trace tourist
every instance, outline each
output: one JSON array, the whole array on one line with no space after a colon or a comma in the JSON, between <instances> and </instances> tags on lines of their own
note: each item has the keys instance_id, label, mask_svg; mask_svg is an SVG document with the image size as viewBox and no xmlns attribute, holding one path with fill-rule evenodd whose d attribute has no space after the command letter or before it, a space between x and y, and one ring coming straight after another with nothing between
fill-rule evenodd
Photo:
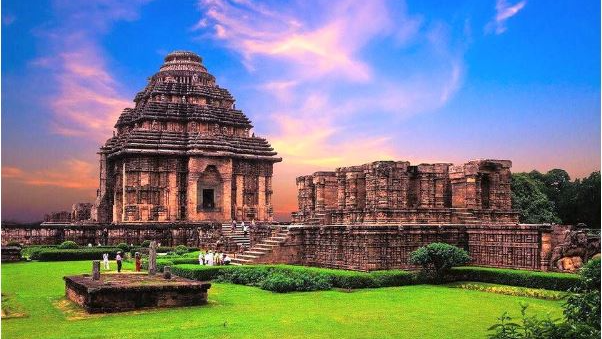
<instances>
[{"instance_id":1,"label":"tourist","mask_svg":"<svg viewBox=\"0 0 602 339\"><path fill-rule=\"evenodd\" d=\"M242 229L243 227L243 233L245 237L247 236L248 232L248 227L243 221Z\"/></svg>"},{"instance_id":2,"label":"tourist","mask_svg":"<svg viewBox=\"0 0 602 339\"><path fill-rule=\"evenodd\" d=\"M135 252L135 262L136 272L140 272L141 270L141 256L139 252Z\"/></svg>"},{"instance_id":3,"label":"tourist","mask_svg":"<svg viewBox=\"0 0 602 339\"><path fill-rule=\"evenodd\" d=\"M224 264L225 265L229 265L231 263L231 259L228 254L225 254L225 256L223 260Z\"/></svg>"},{"instance_id":4,"label":"tourist","mask_svg":"<svg viewBox=\"0 0 602 339\"><path fill-rule=\"evenodd\" d=\"M212 251L208 251L205 256L205 264L209 266L213 266L213 255Z\"/></svg>"},{"instance_id":5,"label":"tourist","mask_svg":"<svg viewBox=\"0 0 602 339\"><path fill-rule=\"evenodd\" d=\"M214 258L213 256L214 262L214 263L216 266L221 265L220 258L221 260L221 256L219 252L215 252L217 253L214 253Z\"/></svg>"},{"instance_id":6,"label":"tourist","mask_svg":"<svg viewBox=\"0 0 602 339\"><path fill-rule=\"evenodd\" d=\"M104 268L105 270L109 270L110 269L109 264L109 255L108 253L104 253L103 256L103 260Z\"/></svg>"},{"instance_id":7,"label":"tourist","mask_svg":"<svg viewBox=\"0 0 602 339\"><path fill-rule=\"evenodd\" d=\"M255 219L252 219L251 224L251 228L254 228L256 226Z\"/></svg>"},{"instance_id":8,"label":"tourist","mask_svg":"<svg viewBox=\"0 0 602 339\"><path fill-rule=\"evenodd\" d=\"M88 247L93 247L92 243L90 243L89 242Z\"/></svg>"},{"instance_id":9,"label":"tourist","mask_svg":"<svg viewBox=\"0 0 602 339\"><path fill-rule=\"evenodd\" d=\"M201 251L199 254L198 258L199 264L200 266L204 265L204 263L205 253Z\"/></svg>"},{"instance_id":10,"label":"tourist","mask_svg":"<svg viewBox=\"0 0 602 339\"><path fill-rule=\"evenodd\" d=\"M119 272L121 272L122 264L122 260L121 251L118 251L116 256L117 270Z\"/></svg>"},{"instance_id":11,"label":"tourist","mask_svg":"<svg viewBox=\"0 0 602 339\"><path fill-rule=\"evenodd\" d=\"M235 219L233 219L232 222L231 231L232 233L236 231L237 223Z\"/></svg>"}]
</instances>

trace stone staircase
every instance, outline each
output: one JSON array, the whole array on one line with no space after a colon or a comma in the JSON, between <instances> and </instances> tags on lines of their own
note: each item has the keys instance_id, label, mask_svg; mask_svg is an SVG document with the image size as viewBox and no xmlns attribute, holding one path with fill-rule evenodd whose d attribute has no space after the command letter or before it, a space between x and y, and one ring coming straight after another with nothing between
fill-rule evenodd
<instances>
[{"instance_id":1,"label":"stone staircase","mask_svg":"<svg viewBox=\"0 0 602 339\"><path fill-rule=\"evenodd\" d=\"M250 249L241 254L237 254L235 258L231 262L232 265L242 265L249 264L260 263L265 256L273 252L275 248L276 248L285 243L288 237L288 229L282 227L277 233L270 237L265 239L251 247Z\"/></svg>"},{"instance_id":2,"label":"stone staircase","mask_svg":"<svg viewBox=\"0 0 602 339\"><path fill-rule=\"evenodd\" d=\"M454 214L457 218L460 224L476 224L480 223L480 222L476 216L471 212L465 211L455 211Z\"/></svg>"},{"instance_id":3,"label":"stone staircase","mask_svg":"<svg viewBox=\"0 0 602 339\"><path fill-rule=\"evenodd\" d=\"M249 234L245 236L240 224L237 225L236 231L232 232L232 227L231 223L223 223L222 226L222 233L225 237L230 239L230 240L238 245L242 245L246 248L250 248L250 241Z\"/></svg>"}]
</instances>

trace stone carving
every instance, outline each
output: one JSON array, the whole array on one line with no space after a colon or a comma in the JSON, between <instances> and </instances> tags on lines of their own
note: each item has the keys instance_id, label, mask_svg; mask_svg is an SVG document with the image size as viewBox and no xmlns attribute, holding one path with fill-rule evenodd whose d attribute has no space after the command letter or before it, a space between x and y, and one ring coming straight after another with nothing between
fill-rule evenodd
<instances>
[{"instance_id":1,"label":"stone carving","mask_svg":"<svg viewBox=\"0 0 602 339\"><path fill-rule=\"evenodd\" d=\"M157 245L156 241L151 241L149 248L148 270L148 275L155 275L157 270L157 264L156 260L157 256Z\"/></svg>"},{"instance_id":2,"label":"stone carving","mask_svg":"<svg viewBox=\"0 0 602 339\"><path fill-rule=\"evenodd\" d=\"M564 233L564 238L561 243L560 243L553 248L550 258L550 268L553 270L574 272L580 268L584 263L595 255L600 253L600 236L588 236L587 230L569 227L561 233Z\"/></svg>"}]
</instances>

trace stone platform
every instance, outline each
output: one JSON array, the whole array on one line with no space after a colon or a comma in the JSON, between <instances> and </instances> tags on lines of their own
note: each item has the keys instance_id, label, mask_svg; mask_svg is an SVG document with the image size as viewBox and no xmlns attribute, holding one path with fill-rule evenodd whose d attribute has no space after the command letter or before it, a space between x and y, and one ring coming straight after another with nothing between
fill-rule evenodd
<instances>
[{"instance_id":1,"label":"stone platform","mask_svg":"<svg viewBox=\"0 0 602 339\"><path fill-rule=\"evenodd\" d=\"M99 280L93 280L91 275L66 276L64 279L66 284L65 291L67 298L80 305L89 313L120 312L143 308L192 306L205 304L207 300L208 289L212 287L210 283L186 279L174 276L170 279L164 279L161 275L151 276L144 274L102 274Z\"/></svg>"}]
</instances>

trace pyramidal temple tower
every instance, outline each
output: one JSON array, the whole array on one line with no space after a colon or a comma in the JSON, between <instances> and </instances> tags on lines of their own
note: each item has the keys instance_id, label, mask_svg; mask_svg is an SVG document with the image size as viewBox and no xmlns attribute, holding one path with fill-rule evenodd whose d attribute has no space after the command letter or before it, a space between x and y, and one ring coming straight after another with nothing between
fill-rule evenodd
<instances>
[{"instance_id":1,"label":"pyramidal temple tower","mask_svg":"<svg viewBox=\"0 0 602 339\"><path fill-rule=\"evenodd\" d=\"M92 220L102 223L200 221L256 220L272 221L272 174L273 164L282 160L266 140L250 134L251 122L241 111L235 108L235 100L228 90L219 87L214 76L208 72L199 55L185 51L174 51L166 56L159 72L150 77L148 85L134 97L134 108L125 108L115 125L116 132L100 149L100 186L92 212Z\"/></svg>"}]
</instances>

